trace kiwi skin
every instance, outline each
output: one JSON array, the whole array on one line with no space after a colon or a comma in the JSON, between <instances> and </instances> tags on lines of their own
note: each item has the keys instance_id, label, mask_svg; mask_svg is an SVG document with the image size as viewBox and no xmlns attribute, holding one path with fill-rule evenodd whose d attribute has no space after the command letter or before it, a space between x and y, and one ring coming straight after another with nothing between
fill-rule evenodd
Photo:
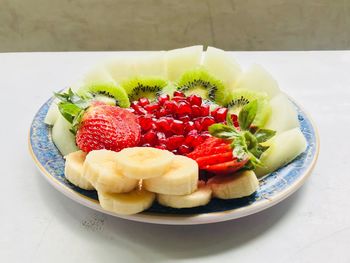
<instances>
[{"instance_id":1,"label":"kiwi skin","mask_svg":"<svg viewBox=\"0 0 350 263\"><path fill-rule=\"evenodd\" d=\"M271 113L271 108L269 102L268 95L264 92L258 92L247 90L241 89L237 89L232 92L228 95L227 100L224 106L228 108L230 113L238 114L241 109L247 104L254 100L257 100L258 106L257 114L253 122L253 126L261 127L265 124Z\"/></svg>"},{"instance_id":2,"label":"kiwi skin","mask_svg":"<svg viewBox=\"0 0 350 263\"><path fill-rule=\"evenodd\" d=\"M188 71L183 74L177 83L177 90L184 92L188 96L192 94L196 94L207 100L209 100L218 104L223 105L225 102L226 94L226 90L224 84L219 80L210 75L207 71L201 68L198 68L193 70Z\"/></svg>"},{"instance_id":3,"label":"kiwi skin","mask_svg":"<svg viewBox=\"0 0 350 263\"><path fill-rule=\"evenodd\" d=\"M160 78L152 77L135 77L123 82L121 86L125 91L130 101L134 101L142 97L145 97L151 100L155 100L162 92L162 90L168 86L168 82L165 80Z\"/></svg>"},{"instance_id":4,"label":"kiwi skin","mask_svg":"<svg viewBox=\"0 0 350 263\"><path fill-rule=\"evenodd\" d=\"M100 82L82 86L77 92L78 94L82 96L87 95L91 95L97 99L98 100L111 102L111 99L115 100L115 105L119 106L123 108L126 108L130 106L130 102L126 93L125 90L111 82Z\"/></svg>"}]
</instances>

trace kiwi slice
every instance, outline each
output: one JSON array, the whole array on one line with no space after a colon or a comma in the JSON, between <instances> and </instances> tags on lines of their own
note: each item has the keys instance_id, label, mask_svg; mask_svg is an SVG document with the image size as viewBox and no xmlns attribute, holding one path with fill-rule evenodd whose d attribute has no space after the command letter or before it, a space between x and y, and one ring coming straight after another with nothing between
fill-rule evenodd
<instances>
[{"instance_id":1,"label":"kiwi slice","mask_svg":"<svg viewBox=\"0 0 350 263\"><path fill-rule=\"evenodd\" d=\"M252 125L259 127L261 127L265 124L271 113L271 108L269 102L268 95L264 92L258 92L247 90L241 89L237 89L230 93L224 106L229 109L229 113L238 115L241 109L247 104L254 100L257 100L258 106L257 113Z\"/></svg>"},{"instance_id":2,"label":"kiwi slice","mask_svg":"<svg viewBox=\"0 0 350 263\"><path fill-rule=\"evenodd\" d=\"M77 91L78 95L84 96L89 95L99 101L102 101L108 104L115 105L125 108L129 107L130 103L127 95L124 89L111 82L101 82L97 83L93 83L88 85L83 86Z\"/></svg>"},{"instance_id":3,"label":"kiwi slice","mask_svg":"<svg viewBox=\"0 0 350 263\"><path fill-rule=\"evenodd\" d=\"M152 77L136 77L128 80L122 83L122 86L126 92L128 96L130 101L134 101L142 97L148 98L150 100L155 100L159 94L161 94L163 89L168 86L168 82L165 80L160 78Z\"/></svg>"},{"instance_id":4,"label":"kiwi slice","mask_svg":"<svg viewBox=\"0 0 350 263\"><path fill-rule=\"evenodd\" d=\"M224 104L226 95L226 90L224 84L219 80L210 75L206 70L200 68L198 69L190 70L183 74L179 81L177 83L177 89L183 92L188 96L195 94L200 96L204 99L212 101L218 104Z\"/></svg>"}]
</instances>

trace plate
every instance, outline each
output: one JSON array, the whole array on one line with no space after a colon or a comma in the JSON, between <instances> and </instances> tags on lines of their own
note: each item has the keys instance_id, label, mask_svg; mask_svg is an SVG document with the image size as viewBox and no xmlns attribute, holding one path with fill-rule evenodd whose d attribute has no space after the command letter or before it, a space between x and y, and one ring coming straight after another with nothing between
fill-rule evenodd
<instances>
[{"instance_id":1,"label":"plate","mask_svg":"<svg viewBox=\"0 0 350 263\"><path fill-rule=\"evenodd\" d=\"M81 204L98 211L118 217L131 220L150 223L182 225L201 224L219 222L238 218L259 212L278 203L290 195L303 185L306 179L310 174L317 160L319 148L319 138L315 127L307 114L291 99L297 109L301 130L305 137L308 145L306 151L292 162L265 177L260 180L260 189L253 195L245 198L230 200L222 200L214 199L207 205L203 207L180 209L174 209L161 206L156 203L148 210L139 214L126 216L113 213L103 210L99 205L96 191L89 191L78 188L68 182L64 176L64 161L63 157L53 143L51 136L51 128L44 123L45 116L54 98L50 98L39 110L34 117L30 130L29 139L29 148L34 161L48 182L58 190L73 200Z\"/></svg>"}]
</instances>

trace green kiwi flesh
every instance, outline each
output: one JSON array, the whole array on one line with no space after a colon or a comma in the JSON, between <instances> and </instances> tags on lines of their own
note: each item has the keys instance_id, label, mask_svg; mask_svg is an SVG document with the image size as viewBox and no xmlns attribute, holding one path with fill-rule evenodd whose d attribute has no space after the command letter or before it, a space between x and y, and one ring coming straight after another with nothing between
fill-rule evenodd
<instances>
[{"instance_id":1,"label":"green kiwi flesh","mask_svg":"<svg viewBox=\"0 0 350 263\"><path fill-rule=\"evenodd\" d=\"M100 83L95 83L87 85L81 87L77 92L80 96L92 95L96 100L104 102L108 104L115 105L125 108L129 107L130 103L127 95L125 91L125 90L111 82L98 82Z\"/></svg>"},{"instance_id":2,"label":"green kiwi flesh","mask_svg":"<svg viewBox=\"0 0 350 263\"><path fill-rule=\"evenodd\" d=\"M154 100L156 99L158 95L162 94L162 90L166 87L167 87L168 83L166 80L160 78L152 77L137 77L130 79L122 83L122 88L125 90L130 101L134 101L140 98L144 97L149 99L150 100Z\"/></svg>"},{"instance_id":3,"label":"green kiwi flesh","mask_svg":"<svg viewBox=\"0 0 350 263\"><path fill-rule=\"evenodd\" d=\"M268 95L263 92L258 92L240 89L235 90L228 96L225 107L229 108L229 113L238 115L240 111L245 105L254 100L257 100L258 104L257 114L252 124L254 126L261 127L265 124L271 113L271 108L269 102Z\"/></svg>"},{"instance_id":4,"label":"green kiwi flesh","mask_svg":"<svg viewBox=\"0 0 350 263\"><path fill-rule=\"evenodd\" d=\"M222 105L225 101L226 94L226 90L224 84L219 80L210 75L206 70L200 68L185 72L177 83L177 90L184 92L188 96L195 94L200 96L205 99L209 100Z\"/></svg>"}]
</instances>

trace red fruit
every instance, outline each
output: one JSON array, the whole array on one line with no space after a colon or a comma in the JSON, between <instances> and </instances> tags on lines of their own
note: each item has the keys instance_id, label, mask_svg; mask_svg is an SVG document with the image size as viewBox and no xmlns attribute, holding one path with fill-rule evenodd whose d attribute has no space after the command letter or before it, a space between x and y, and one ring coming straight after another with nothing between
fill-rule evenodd
<instances>
[{"instance_id":1,"label":"red fruit","mask_svg":"<svg viewBox=\"0 0 350 263\"><path fill-rule=\"evenodd\" d=\"M143 144L140 146L145 147L150 147L152 146L148 143L144 143L146 144Z\"/></svg>"},{"instance_id":2,"label":"red fruit","mask_svg":"<svg viewBox=\"0 0 350 263\"><path fill-rule=\"evenodd\" d=\"M185 136L179 135L176 135L172 136L168 138L167 138L165 143L167 147L167 149L171 151L176 149L183 143L185 138L183 137Z\"/></svg>"},{"instance_id":3,"label":"red fruit","mask_svg":"<svg viewBox=\"0 0 350 263\"><path fill-rule=\"evenodd\" d=\"M187 98L187 100L191 105L195 105L200 106L202 105L202 98L199 96L194 94L192 95Z\"/></svg>"},{"instance_id":4,"label":"red fruit","mask_svg":"<svg viewBox=\"0 0 350 263\"><path fill-rule=\"evenodd\" d=\"M227 114L228 110L227 108L222 108L220 107L216 109L216 113L215 118L216 122L224 122L226 119Z\"/></svg>"},{"instance_id":5,"label":"red fruit","mask_svg":"<svg viewBox=\"0 0 350 263\"><path fill-rule=\"evenodd\" d=\"M158 97L158 101L159 105L163 105L165 101L169 101L170 100L170 96L166 94L163 94Z\"/></svg>"},{"instance_id":6,"label":"red fruit","mask_svg":"<svg viewBox=\"0 0 350 263\"><path fill-rule=\"evenodd\" d=\"M147 131L151 129L153 124L152 116L150 115L143 115L145 116L141 116L138 118L140 126L143 131Z\"/></svg>"},{"instance_id":7,"label":"red fruit","mask_svg":"<svg viewBox=\"0 0 350 263\"><path fill-rule=\"evenodd\" d=\"M158 140L156 132L152 130L149 131L142 136L142 142L144 143L148 143L152 146L156 145Z\"/></svg>"},{"instance_id":8,"label":"red fruit","mask_svg":"<svg viewBox=\"0 0 350 263\"><path fill-rule=\"evenodd\" d=\"M190 147L184 144L182 145L180 145L178 149L179 154L185 155L189 153L190 153L191 149Z\"/></svg>"},{"instance_id":9,"label":"red fruit","mask_svg":"<svg viewBox=\"0 0 350 263\"><path fill-rule=\"evenodd\" d=\"M131 103L131 107L135 110L136 114L142 115L147 114L147 111L143 108L142 107L138 102L135 101Z\"/></svg>"},{"instance_id":10,"label":"red fruit","mask_svg":"<svg viewBox=\"0 0 350 263\"><path fill-rule=\"evenodd\" d=\"M157 128L157 130L162 131L170 131L171 128L170 127L168 120L164 118L159 118L161 119L156 120L155 124Z\"/></svg>"},{"instance_id":11,"label":"red fruit","mask_svg":"<svg viewBox=\"0 0 350 263\"><path fill-rule=\"evenodd\" d=\"M195 130L195 125L193 121L187 121L189 122L185 123L185 133L189 133L190 131Z\"/></svg>"},{"instance_id":12,"label":"red fruit","mask_svg":"<svg viewBox=\"0 0 350 263\"><path fill-rule=\"evenodd\" d=\"M108 150L119 151L124 148L136 146L139 143L141 135L141 129L136 116L128 111L128 110L117 107L104 104L90 106L84 114L78 128L76 136L76 142L79 148L85 152L89 152L93 150L106 149Z\"/></svg>"},{"instance_id":13,"label":"red fruit","mask_svg":"<svg viewBox=\"0 0 350 263\"><path fill-rule=\"evenodd\" d=\"M185 115L178 118L178 119L184 122L185 123L189 122L190 120L191 122L191 118L187 115Z\"/></svg>"},{"instance_id":14,"label":"red fruit","mask_svg":"<svg viewBox=\"0 0 350 263\"><path fill-rule=\"evenodd\" d=\"M210 165L227 162L233 160L232 150L231 150L227 152L210 155L205 156L195 159L198 164L200 169L203 169L205 166Z\"/></svg>"},{"instance_id":15,"label":"red fruit","mask_svg":"<svg viewBox=\"0 0 350 263\"><path fill-rule=\"evenodd\" d=\"M211 116L205 116L207 117L203 117L200 122L201 128L201 130L208 130L208 127L215 123L215 121L213 117Z\"/></svg>"},{"instance_id":16,"label":"red fruit","mask_svg":"<svg viewBox=\"0 0 350 263\"><path fill-rule=\"evenodd\" d=\"M185 98L186 97L184 93L180 91L174 91L173 96L176 97L174 96Z\"/></svg>"},{"instance_id":17,"label":"red fruit","mask_svg":"<svg viewBox=\"0 0 350 263\"><path fill-rule=\"evenodd\" d=\"M157 135L157 139L160 145L161 144L165 144L166 138L165 134L162 132L157 132L156 135Z\"/></svg>"},{"instance_id":18,"label":"red fruit","mask_svg":"<svg viewBox=\"0 0 350 263\"><path fill-rule=\"evenodd\" d=\"M174 134L178 134L179 135L184 134L185 130L185 126L183 122L184 121L177 120L173 120L173 121L170 126L171 130Z\"/></svg>"},{"instance_id":19,"label":"red fruit","mask_svg":"<svg viewBox=\"0 0 350 263\"><path fill-rule=\"evenodd\" d=\"M167 115L168 114L166 110L163 108L161 109L155 113L156 117L159 118L160 118Z\"/></svg>"},{"instance_id":20,"label":"red fruit","mask_svg":"<svg viewBox=\"0 0 350 263\"><path fill-rule=\"evenodd\" d=\"M209 115L210 111L210 106L208 105L203 105L199 108L201 108L201 116L202 116L204 117Z\"/></svg>"},{"instance_id":21,"label":"red fruit","mask_svg":"<svg viewBox=\"0 0 350 263\"><path fill-rule=\"evenodd\" d=\"M209 137L200 145L196 147L195 147L194 151L189 154L188 157L195 159L199 157L210 155L217 153L216 147L220 147L219 146L223 148L225 152L231 149L229 143L224 141L224 140L213 137Z\"/></svg>"},{"instance_id":22,"label":"red fruit","mask_svg":"<svg viewBox=\"0 0 350 263\"><path fill-rule=\"evenodd\" d=\"M225 174L232 173L240 169L245 165L248 160L248 159L242 161L238 161L237 159L234 160L217 164L209 165L203 167L204 170L218 174Z\"/></svg>"},{"instance_id":23,"label":"red fruit","mask_svg":"<svg viewBox=\"0 0 350 263\"><path fill-rule=\"evenodd\" d=\"M201 107L196 105L193 105L192 108L192 114L193 118L196 118L202 116Z\"/></svg>"},{"instance_id":24,"label":"red fruit","mask_svg":"<svg viewBox=\"0 0 350 263\"><path fill-rule=\"evenodd\" d=\"M189 131L185 139L184 143L187 145L191 146L193 145L193 141L197 138L198 135L199 137L198 132L197 130L192 130L190 131Z\"/></svg>"},{"instance_id":25,"label":"red fruit","mask_svg":"<svg viewBox=\"0 0 350 263\"><path fill-rule=\"evenodd\" d=\"M148 98L141 98L138 100L140 105L143 107L149 104L150 103Z\"/></svg>"},{"instance_id":26,"label":"red fruit","mask_svg":"<svg viewBox=\"0 0 350 263\"><path fill-rule=\"evenodd\" d=\"M178 104L177 112L178 116L192 115L191 114L192 112L191 107L189 103L185 101L180 101Z\"/></svg>"},{"instance_id":27,"label":"red fruit","mask_svg":"<svg viewBox=\"0 0 350 263\"><path fill-rule=\"evenodd\" d=\"M166 150L167 148L165 144L159 144L161 145L156 145L155 148L162 149L162 150Z\"/></svg>"},{"instance_id":28,"label":"red fruit","mask_svg":"<svg viewBox=\"0 0 350 263\"><path fill-rule=\"evenodd\" d=\"M177 103L174 101L165 101L163 105L164 108L168 114L174 114L176 112L177 108Z\"/></svg>"},{"instance_id":29,"label":"red fruit","mask_svg":"<svg viewBox=\"0 0 350 263\"><path fill-rule=\"evenodd\" d=\"M153 113L159 109L159 105L157 103L153 103L151 104L145 105L144 108L147 112L152 113Z\"/></svg>"}]
</instances>

